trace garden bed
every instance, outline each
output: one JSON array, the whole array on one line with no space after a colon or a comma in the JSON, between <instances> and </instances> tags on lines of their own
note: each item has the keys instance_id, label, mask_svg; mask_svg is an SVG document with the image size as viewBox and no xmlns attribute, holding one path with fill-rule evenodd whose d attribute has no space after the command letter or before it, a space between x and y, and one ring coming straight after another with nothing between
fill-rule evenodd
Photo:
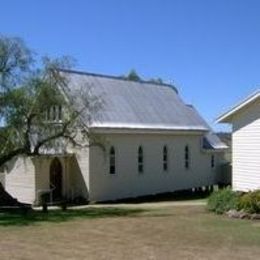
<instances>
[{"instance_id":1,"label":"garden bed","mask_svg":"<svg viewBox=\"0 0 260 260\"><path fill-rule=\"evenodd\" d=\"M212 193L208 200L208 209L218 214L225 214L230 217L234 218L249 219L260 219L260 190L251 191L246 193L233 191L229 188L227 188L222 190L216 191Z\"/></svg>"}]
</instances>

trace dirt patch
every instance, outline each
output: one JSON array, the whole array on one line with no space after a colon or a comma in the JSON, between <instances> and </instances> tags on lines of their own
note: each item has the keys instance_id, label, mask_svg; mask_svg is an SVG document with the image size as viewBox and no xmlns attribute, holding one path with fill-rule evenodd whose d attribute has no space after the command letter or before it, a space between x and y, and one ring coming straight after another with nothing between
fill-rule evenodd
<instances>
[{"instance_id":1,"label":"dirt patch","mask_svg":"<svg viewBox=\"0 0 260 260\"><path fill-rule=\"evenodd\" d=\"M163 207L149 211L144 211L134 215L116 216L111 217L86 219L82 218L76 218L66 222L52 223L46 222L40 223L35 226L14 226L0 227L1 238L0 243L1 259L116 259L194 259L258 259L260 252L260 227L253 226L251 221L235 220L213 214L207 212L203 206L175 206L173 207Z\"/></svg>"}]
</instances>

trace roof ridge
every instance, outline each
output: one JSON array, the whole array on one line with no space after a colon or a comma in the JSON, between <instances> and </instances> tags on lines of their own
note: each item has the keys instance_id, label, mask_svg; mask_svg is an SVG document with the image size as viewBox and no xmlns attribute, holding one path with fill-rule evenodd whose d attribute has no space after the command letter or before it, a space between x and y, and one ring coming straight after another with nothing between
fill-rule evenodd
<instances>
[{"instance_id":1,"label":"roof ridge","mask_svg":"<svg viewBox=\"0 0 260 260\"><path fill-rule=\"evenodd\" d=\"M165 83L154 82L147 80L135 80L137 81L130 80L122 76L118 76L102 74L89 72L82 71L69 69L58 68L58 70L67 73L71 73L83 75L87 75L96 77L109 78L118 80L122 80L130 82L134 82L147 84L151 84L159 86L164 86L169 87L175 90L175 91L178 95L178 91L177 89L174 85Z\"/></svg>"}]
</instances>

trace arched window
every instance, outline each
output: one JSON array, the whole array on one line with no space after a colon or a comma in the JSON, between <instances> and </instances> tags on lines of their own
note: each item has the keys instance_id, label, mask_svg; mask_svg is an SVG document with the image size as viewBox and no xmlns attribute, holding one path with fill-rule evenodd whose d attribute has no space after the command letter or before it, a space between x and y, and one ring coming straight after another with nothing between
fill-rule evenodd
<instances>
[{"instance_id":1,"label":"arched window","mask_svg":"<svg viewBox=\"0 0 260 260\"><path fill-rule=\"evenodd\" d=\"M56 114L56 106L53 106L52 109L52 120L55 121L56 121L56 117L57 119Z\"/></svg>"},{"instance_id":2,"label":"arched window","mask_svg":"<svg viewBox=\"0 0 260 260\"><path fill-rule=\"evenodd\" d=\"M211 155L211 168L214 168L215 166L215 156L213 155Z\"/></svg>"},{"instance_id":3,"label":"arched window","mask_svg":"<svg viewBox=\"0 0 260 260\"><path fill-rule=\"evenodd\" d=\"M63 110L61 105L57 105L59 106L51 106L47 109L46 114L46 120L49 121L54 122L61 121L63 116Z\"/></svg>"},{"instance_id":4,"label":"arched window","mask_svg":"<svg viewBox=\"0 0 260 260\"><path fill-rule=\"evenodd\" d=\"M47 108L46 115L46 120L49 121L51 120L51 112L50 107L48 110Z\"/></svg>"},{"instance_id":5,"label":"arched window","mask_svg":"<svg viewBox=\"0 0 260 260\"><path fill-rule=\"evenodd\" d=\"M143 173L144 168L143 161L143 150L141 146L139 146L138 151L138 171L139 173Z\"/></svg>"},{"instance_id":6,"label":"arched window","mask_svg":"<svg viewBox=\"0 0 260 260\"><path fill-rule=\"evenodd\" d=\"M110 148L109 159L110 167L109 172L110 174L114 174L116 173L115 160L115 150L113 146Z\"/></svg>"},{"instance_id":7,"label":"arched window","mask_svg":"<svg viewBox=\"0 0 260 260\"><path fill-rule=\"evenodd\" d=\"M163 170L166 171L168 170L168 151L166 146L164 146L163 149Z\"/></svg>"},{"instance_id":8,"label":"arched window","mask_svg":"<svg viewBox=\"0 0 260 260\"><path fill-rule=\"evenodd\" d=\"M185 147L185 159L184 157L185 161L185 168L188 169L190 168L190 156L189 147L187 144Z\"/></svg>"},{"instance_id":9,"label":"arched window","mask_svg":"<svg viewBox=\"0 0 260 260\"><path fill-rule=\"evenodd\" d=\"M62 119L62 107L60 104L58 107L58 120L61 121Z\"/></svg>"}]
</instances>

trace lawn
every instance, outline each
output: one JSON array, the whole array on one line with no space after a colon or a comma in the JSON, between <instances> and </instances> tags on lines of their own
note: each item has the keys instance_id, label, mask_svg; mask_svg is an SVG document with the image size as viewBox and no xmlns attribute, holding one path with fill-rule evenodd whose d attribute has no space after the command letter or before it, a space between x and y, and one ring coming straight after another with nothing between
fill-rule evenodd
<instances>
[{"instance_id":1,"label":"lawn","mask_svg":"<svg viewBox=\"0 0 260 260\"><path fill-rule=\"evenodd\" d=\"M103 207L75 210L70 210L66 212L56 211L51 212L47 215L38 212L30 214L25 217L18 214L6 214L0 213L0 249L1 259L258 259L260 254L260 221L255 221L230 219L207 212L203 206L178 205L180 206L170 206L137 208L129 207L119 208Z\"/></svg>"}]
</instances>

